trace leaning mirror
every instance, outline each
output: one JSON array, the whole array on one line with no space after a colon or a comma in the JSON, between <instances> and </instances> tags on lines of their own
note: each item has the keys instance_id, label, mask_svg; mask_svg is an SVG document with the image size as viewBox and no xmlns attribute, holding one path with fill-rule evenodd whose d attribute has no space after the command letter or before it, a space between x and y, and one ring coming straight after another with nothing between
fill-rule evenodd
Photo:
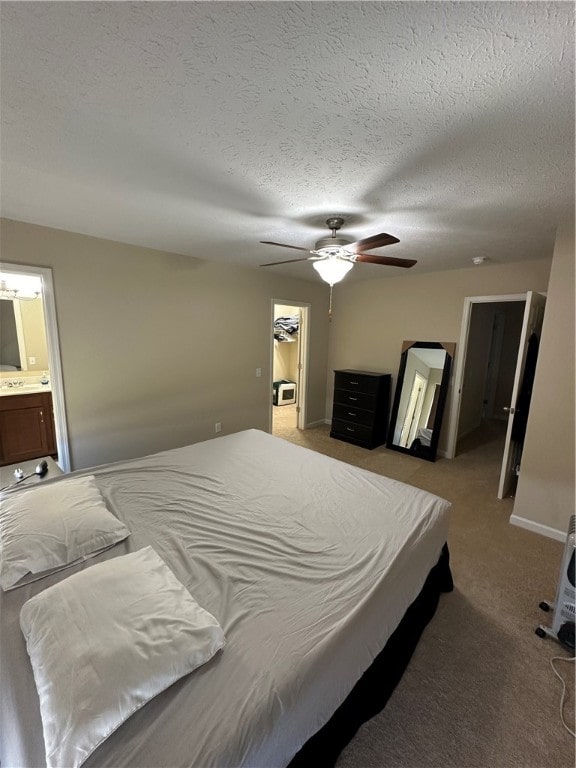
<instances>
[{"instance_id":1,"label":"leaning mirror","mask_svg":"<svg viewBox=\"0 0 576 768\"><path fill-rule=\"evenodd\" d=\"M399 371L391 415L387 447L399 451L431 461L435 461L450 377L450 373L455 349L455 343L403 341Z\"/></svg>"}]
</instances>

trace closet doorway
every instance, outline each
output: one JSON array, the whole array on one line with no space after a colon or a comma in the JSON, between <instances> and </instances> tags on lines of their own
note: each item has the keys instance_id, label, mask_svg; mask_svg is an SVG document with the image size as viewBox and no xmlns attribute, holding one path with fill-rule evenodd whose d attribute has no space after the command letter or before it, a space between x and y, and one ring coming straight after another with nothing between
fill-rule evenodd
<instances>
[{"instance_id":1,"label":"closet doorway","mask_svg":"<svg viewBox=\"0 0 576 768\"><path fill-rule=\"evenodd\" d=\"M545 296L529 291L525 294L476 297L468 297L465 302L452 401L452 421L447 453L448 459L479 443L497 440L501 441L502 459L497 497L501 499L514 494L520 467L524 433L528 414L529 402L545 305Z\"/></svg>"},{"instance_id":2,"label":"closet doorway","mask_svg":"<svg viewBox=\"0 0 576 768\"><path fill-rule=\"evenodd\" d=\"M293 429L306 429L306 402L309 328L309 305L293 301L273 299L272 304L272 343L270 379L272 384L271 389L271 401L270 432L278 436L285 436Z\"/></svg>"}]
</instances>

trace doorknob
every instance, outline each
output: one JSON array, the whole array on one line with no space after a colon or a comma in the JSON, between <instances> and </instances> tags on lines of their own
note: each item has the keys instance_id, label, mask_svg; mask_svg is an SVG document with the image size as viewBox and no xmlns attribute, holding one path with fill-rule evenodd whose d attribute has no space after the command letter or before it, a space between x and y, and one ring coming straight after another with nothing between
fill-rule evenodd
<instances>
[{"instance_id":1,"label":"doorknob","mask_svg":"<svg viewBox=\"0 0 576 768\"><path fill-rule=\"evenodd\" d=\"M510 413L512 415L516 414L515 413L515 409L512 407L503 407L503 410Z\"/></svg>"}]
</instances>

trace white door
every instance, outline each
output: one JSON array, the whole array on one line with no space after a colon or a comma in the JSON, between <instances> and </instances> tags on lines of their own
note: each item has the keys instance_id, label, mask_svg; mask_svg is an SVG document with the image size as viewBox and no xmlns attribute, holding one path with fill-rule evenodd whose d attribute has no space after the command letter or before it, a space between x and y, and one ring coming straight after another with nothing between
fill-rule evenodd
<instances>
[{"instance_id":1,"label":"white door","mask_svg":"<svg viewBox=\"0 0 576 768\"><path fill-rule=\"evenodd\" d=\"M546 299L543 295L528 291L527 296L522 329L510 405L503 409L508 412L508 420L504 451L497 498L502 499L514 493L521 460L521 445L512 438L512 430L520 389L524 375L529 340L534 332L540 339Z\"/></svg>"},{"instance_id":2,"label":"white door","mask_svg":"<svg viewBox=\"0 0 576 768\"><path fill-rule=\"evenodd\" d=\"M400 438L400 445L407 448L411 445L416 435L417 429L419 423L422 407L427 384L427 379L417 372L415 374L407 410Z\"/></svg>"}]
</instances>

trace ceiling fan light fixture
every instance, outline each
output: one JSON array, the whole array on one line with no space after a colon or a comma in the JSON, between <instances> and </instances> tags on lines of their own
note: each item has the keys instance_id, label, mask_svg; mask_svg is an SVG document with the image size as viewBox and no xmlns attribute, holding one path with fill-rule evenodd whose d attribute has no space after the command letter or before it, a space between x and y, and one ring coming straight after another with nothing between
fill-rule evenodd
<instances>
[{"instance_id":1,"label":"ceiling fan light fixture","mask_svg":"<svg viewBox=\"0 0 576 768\"><path fill-rule=\"evenodd\" d=\"M320 275L323 280L331 286L338 282L340 282L353 267L353 261L345 260L335 256L330 256L327 258L313 261L313 266Z\"/></svg>"},{"instance_id":2,"label":"ceiling fan light fixture","mask_svg":"<svg viewBox=\"0 0 576 768\"><path fill-rule=\"evenodd\" d=\"M336 248L340 248L343 250L353 241L348 238L337 236L332 237L324 237L318 240L315 244L315 250L319 251L323 249Z\"/></svg>"}]
</instances>

